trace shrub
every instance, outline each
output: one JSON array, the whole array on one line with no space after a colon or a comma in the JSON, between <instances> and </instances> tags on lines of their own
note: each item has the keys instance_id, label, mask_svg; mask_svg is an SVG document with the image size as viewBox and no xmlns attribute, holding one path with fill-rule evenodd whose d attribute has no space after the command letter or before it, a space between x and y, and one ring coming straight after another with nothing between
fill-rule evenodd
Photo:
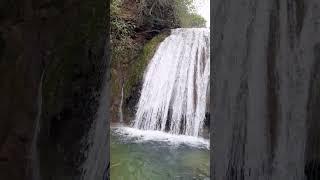
<instances>
[{"instance_id":1,"label":"shrub","mask_svg":"<svg viewBox=\"0 0 320 180\"><path fill-rule=\"evenodd\" d=\"M195 8L193 4L193 0L175 0L175 15L179 22L181 27L185 28L198 27L205 27L206 25L206 20L201 16L195 12Z\"/></svg>"}]
</instances>

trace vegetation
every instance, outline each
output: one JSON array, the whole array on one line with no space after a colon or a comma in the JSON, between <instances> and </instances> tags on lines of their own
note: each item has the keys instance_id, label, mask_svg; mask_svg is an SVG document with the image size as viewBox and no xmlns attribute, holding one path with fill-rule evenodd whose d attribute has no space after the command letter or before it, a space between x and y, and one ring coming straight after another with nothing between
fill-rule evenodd
<instances>
[{"instance_id":1,"label":"vegetation","mask_svg":"<svg viewBox=\"0 0 320 180\"><path fill-rule=\"evenodd\" d=\"M195 12L195 8L193 4L193 0L175 0L175 13L176 17L179 21L181 27L187 28L196 27L205 27L206 25L206 20L201 16Z\"/></svg>"},{"instance_id":2,"label":"vegetation","mask_svg":"<svg viewBox=\"0 0 320 180\"><path fill-rule=\"evenodd\" d=\"M140 48L138 44L132 39L131 35L134 34L134 29L137 27L134 23L126 21L125 19L121 17L121 10L122 0L112 0L111 7L111 38L110 36L111 42L112 50L111 57L112 60L111 65L111 71L112 85L111 90L112 96L119 96L121 89L122 83L124 83L124 79L125 73L121 71L125 68L124 66L130 62L131 58L137 55Z\"/></svg>"},{"instance_id":3,"label":"vegetation","mask_svg":"<svg viewBox=\"0 0 320 180\"><path fill-rule=\"evenodd\" d=\"M140 0L133 2L129 0L111 0L111 23L111 46L112 51L111 56L112 60L111 67L111 83L112 103L111 111L118 110L118 105L121 93L121 88L124 87L124 98L127 98L136 92L138 84L142 79L145 68L155 52L158 46L168 35L167 30L175 28L205 27L206 22L204 18L197 14L193 5L193 0Z\"/></svg>"},{"instance_id":4,"label":"vegetation","mask_svg":"<svg viewBox=\"0 0 320 180\"><path fill-rule=\"evenodd\" d=\"M124 93L126 97L130 92L131 87L133 87L137 82L143 78L143 73L148 64L149 60L153 57L158 46L167 36L167 34L163 33L158 35L144 45L143 49L136 61L129 67L128 71L130 75L127 80L125 84Z\"/></svg>"}]
</instances>

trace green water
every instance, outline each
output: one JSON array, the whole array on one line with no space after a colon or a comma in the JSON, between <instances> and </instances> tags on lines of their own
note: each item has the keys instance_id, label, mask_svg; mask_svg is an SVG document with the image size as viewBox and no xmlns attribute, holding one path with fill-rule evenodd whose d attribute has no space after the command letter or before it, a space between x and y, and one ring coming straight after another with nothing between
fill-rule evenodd
<instances>
[{"instance_id":1,"label":"green water","mask_svg":"<svg viewBox=\"0 0 320 180\"><path fill-rule=\"evenodd\" d=\"M111 155L110 153L111 161L111 180L179 180L181 179L186 180L191 180L195 179L200 180L209 180L209 162L210 158L208 149L198 147L190 146L184 143L173 145L167 142L157 140L153 141L152 139L139 141L138 142L140 135L133 137L127 133L121 133L123 134L116 133L114 129L111 129Z\"/></svg>"}]
</instances>

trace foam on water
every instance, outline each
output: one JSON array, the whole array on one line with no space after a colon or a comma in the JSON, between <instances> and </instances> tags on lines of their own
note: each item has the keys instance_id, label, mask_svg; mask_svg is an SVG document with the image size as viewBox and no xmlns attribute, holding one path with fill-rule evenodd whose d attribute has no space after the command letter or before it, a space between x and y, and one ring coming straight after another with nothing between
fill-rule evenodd
<instances>
[{"instance_id":1,"label":"foam on water","mask_svg":"<svg viewBox=\"0 0 320 180\"><path fill-rule=\"evenodd\" d=\"M196 148L207 149L209 150L210 145L208 139L206 139L198 137L183 135L172 134L161 131L149 130L142 130L134 128L117 126L118 127L111 127L112 131L112 132L116 134L122 138L122 140L129 140L130 142L139 143L151 141L166 143L169 145L174 146L186 145L189 146Z\"/></svg>"}]
</instances>

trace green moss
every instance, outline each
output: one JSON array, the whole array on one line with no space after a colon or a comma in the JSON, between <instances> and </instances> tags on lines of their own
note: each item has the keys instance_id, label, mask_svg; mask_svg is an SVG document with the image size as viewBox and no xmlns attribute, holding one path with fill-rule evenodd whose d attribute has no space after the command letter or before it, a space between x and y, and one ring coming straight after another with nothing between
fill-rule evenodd
<instances>
[{"instance_id":1,"label":"green moss","mask_svg":"<svg viewBox=\"0 0 320 180\"><path fill-rule=\"evenodd\" d=\"M148 64L150 59L152 58L156 51L159 45L168 35L167 33L161 33L145 44L141 52L138 57L134 62L129 68L129 78L125 82L124 95L126 99L131 93L133 87L138 84L138 82L142 80L144 72Z\"/></svg>"},{"instance_id":2,"label":"green moss","mask_svg":"<svg viewBox=\"0 0 320 180\"><path fill-rule=\"evenodd\" d=\"M120 81L115 69L111 69L111 82L114 82L112 83L111 84L111 93L112 93L111 95L112 97L118 95L119 92L120 94L121 86Z\"/></svg>"}]
</instances>

